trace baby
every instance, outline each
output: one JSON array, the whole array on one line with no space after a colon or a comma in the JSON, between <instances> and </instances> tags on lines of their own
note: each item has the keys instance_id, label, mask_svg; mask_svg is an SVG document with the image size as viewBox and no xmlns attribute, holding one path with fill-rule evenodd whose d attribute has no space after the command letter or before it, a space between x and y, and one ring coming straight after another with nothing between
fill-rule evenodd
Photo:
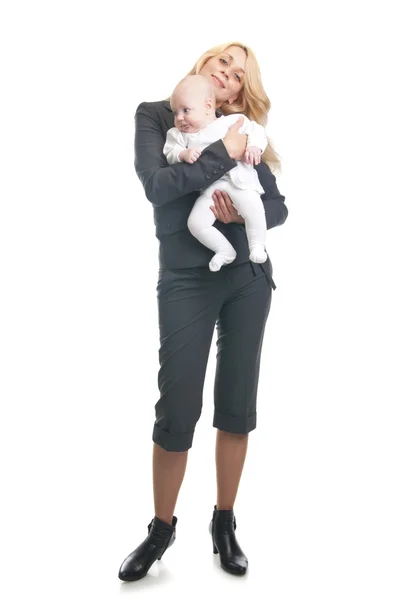
<instances>
[{"instance_id":1,"label":"baby","mask_svg":"<svg viewBox=\"0 0 398 600\"><path fill-rule=\"evenodd\" d=\"M250 261L261 264L268 259L265 249L267 225L261 196L264 192L252 163L258 164L267 145L267 140L264 127L240 114L216 117L215 99L213 86L203 75L190 75L180 82L173 92L170 102L175 118L175 126L168 131L163 151L169 163L186 162L194 164L205 147L225 136L228 130L241 116L245 120L238 132L249 135L245 158L245 162L241 161L221 178L202 191L195 203L188 220L188 227L193 236L215 253L209 264L210 271L219 271L221 267L232 262L236 257L236 251L224 235L214 226L215 218L210 208L213 204L212 195L215 190L224 190L228 192L236 209L245 220L246 232L250 253Z\"/></svg>"}]
</instances>

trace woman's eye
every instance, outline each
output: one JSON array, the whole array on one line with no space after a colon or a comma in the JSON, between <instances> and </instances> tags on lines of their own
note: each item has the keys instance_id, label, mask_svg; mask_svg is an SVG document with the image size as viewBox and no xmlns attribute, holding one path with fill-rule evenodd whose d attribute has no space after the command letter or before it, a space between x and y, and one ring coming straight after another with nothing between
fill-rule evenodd
<instances>
[{"instance_id":1,"label":"woman's eye","mask_svg":"<svg viewBox=\"0 0 398 600\"><path fill-rule=\"evenodd\" d=\"M226 60L222 58L220 58L220 62L225 65L226 65L228 64Z\"/></svg>"},{"instance_id":2,"label":"woman's eye","mask_svg":"<svg viewBox=\"0 0 398 600\"><path fill-rule=\"evenodd\" d=\"M236 79L240 82L241 81L241 77L237 74L235 74Z\"/></svg>"}]
</instances>

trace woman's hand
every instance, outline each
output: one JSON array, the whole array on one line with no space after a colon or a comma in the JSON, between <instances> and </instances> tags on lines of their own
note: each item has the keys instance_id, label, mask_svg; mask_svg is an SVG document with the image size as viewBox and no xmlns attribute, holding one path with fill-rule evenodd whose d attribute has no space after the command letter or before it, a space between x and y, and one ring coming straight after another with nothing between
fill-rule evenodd
<instances>
[{"instance_id":1,"label":"woman's hand","mask_svg":"<svg viewBox=\"0 0 398 600\"><path fill-rule=\"evenodd\" d=\"M247 134L239 134L239 130L243 123L243 117L239 117L239 119L231 126L230 126L226 135L223 139L224 144L229 155L233 160L242 160L245 154L247 143Z\"/></svg>"},{"instance_id":2,"label":"woman's hand","mask_svg":"<svg viewBox=\"0 0 398 600\"><path fill-rule=\"evenodd\" d=\"M228 193L224 191L216 190L212 197L214 201L214 206L210 207L216 219L224 223L235 223L244 224L244 220L239 214L233 205L230 197Z\"/></svg>"}]
</instances>

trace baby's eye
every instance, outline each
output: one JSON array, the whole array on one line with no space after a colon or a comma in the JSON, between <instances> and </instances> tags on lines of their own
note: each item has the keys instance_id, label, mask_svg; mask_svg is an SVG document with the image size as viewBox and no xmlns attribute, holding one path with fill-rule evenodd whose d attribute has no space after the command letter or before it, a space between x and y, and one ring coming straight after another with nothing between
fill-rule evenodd
<instances>
[{"instance_id":1,"label":"baby's eye","mask_svg":"<svg viewBox=\"0 0 398 600\"><path fill-rule=\"evenodd\" d=\"M190 112L190 109L188 108L184 108L184 113L186 113Z\"/></svg>"}]
</instances>

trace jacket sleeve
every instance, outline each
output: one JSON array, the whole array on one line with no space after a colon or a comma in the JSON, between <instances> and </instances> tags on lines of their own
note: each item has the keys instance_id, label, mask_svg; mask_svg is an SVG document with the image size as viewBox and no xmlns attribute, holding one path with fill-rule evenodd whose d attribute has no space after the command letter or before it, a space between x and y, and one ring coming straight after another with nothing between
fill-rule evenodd
<instances>
[{"instance_id":1,"label":"jacket sleeve","mask_svg":"<svg viewBox=\"0 0 398 600\"><path fill-rule=\"evenodd\" d=\"M143 103L138 106L135 116L135 138L134 142L135 154L135 169L145 191L147 199L155 206L161 206L180 197L202 189L221 178L224 174L236 166L236 161L231 159L221 139L206 147L196 162L192 164L183 162L169 166L163 152L165 137L159 122L160 118L153 106L148 106L148 103Z\"/></svg>"},{"instance_id":2,"label":"jacket sleeve","mask_svg":"<svg viewBox=\"0 0 398 600\"><path fill-rule=\"evenodd\" d=\"M279 193L275 177L266 163L262 162L260 164L255 166L261 184L264 190L264 194L261 196L266 214L267 228L268 229L281 225L286 221L288 214L288 210L285 204L285 197Z\"/></svg>"},{"instance_id":3,"label":"jacket sleeve","mask_svg":"<svg viewBox=\"0 0 398 600\"><path fill-rule=\"evenodd\" d=\"M179 130L174 126L173 128L169 129L166 136L166 142L163 149L163 152L169 164L174 164L182 162L178 157L181 151L183 151L186 147L183 142L183 140Z\"/></svg>"}]
</instances>

